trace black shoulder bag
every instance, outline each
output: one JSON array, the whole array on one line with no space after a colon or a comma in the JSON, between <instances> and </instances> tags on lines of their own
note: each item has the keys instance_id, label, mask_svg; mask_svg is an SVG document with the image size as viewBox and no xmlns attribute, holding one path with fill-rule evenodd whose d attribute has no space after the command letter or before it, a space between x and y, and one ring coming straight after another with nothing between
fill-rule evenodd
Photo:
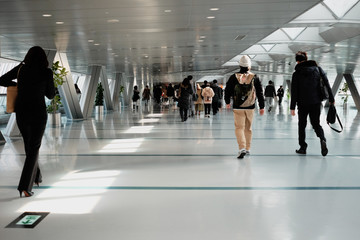
<instances>
[{"instance_id":1,"label":"black shoulder bag","mask_svg":"<svg viewBox=\"0 0 360 240\"><path fill-rule=\"evenodd\" d=\"M334 104L330 104L327 116L327 123L331 129L337 132L337 133L341 133L343 130L343 126L337 113ZM338 130L332 127L330 124L334 124L336 122L336 118L337 119L341 128L341 130Z\"/></svg>"},{"instance_id":2,"label":"black shoulder bag","mask_svg":"<svg viewBox=\"0 0 360 240\"><path fill-rule=\"evenodd\" d=\"M318 70L320 74L320 88L321 100L323 101L329 99L329 95L327 86L324 83L324 81L320 70L318 67Z\"/></svg>"}]
</instances>

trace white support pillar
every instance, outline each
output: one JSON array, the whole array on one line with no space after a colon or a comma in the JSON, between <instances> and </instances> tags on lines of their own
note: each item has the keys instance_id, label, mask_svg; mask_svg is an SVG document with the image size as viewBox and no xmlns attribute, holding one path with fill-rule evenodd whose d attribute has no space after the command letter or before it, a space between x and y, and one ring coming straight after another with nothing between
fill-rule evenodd
<instances>
[{"instance_id":1,"label":"white support pillar","mask_svg":"<svg viewBox=\"0 0 360 240\"><path fill-rule=\"evenodd\" d=\"M84 85L84 89L82 93L82 96L80 100L81 109L83 113L84 118L88 118L91 117L93 110L94 106L94 102L96 93L97 85L99 81L102 69L102 67L100 66L89 66L88 68L88 72L86 77Z\"/></svg>"},{"instance_id":2,"label":"white support pillar","mask_svg":"<svg viewBox=\"0 0 360 240\"><path fill-rule=\"evenodd\" d=\"M73 80L72 78L71 71L66 54L67 53L57 53L54 61L59 61L61 66L63 66L66 70L68 72L65 79L64 84L59 87L59 91L62 103L64 106L67 118L70 119L83 119L83 115L81 110Z\"/></svg>"},{"instance_id":3,"label":"white support pillar","mask_svg":"<svg viewBox=\"0 0 360 240\"><path fill-rule=\"evenodd\" d=\"M353 74L344 74L345 79L349 87L350 92L355 104L358 111L360 111L360 96L356 86Z\"/></svg>"},{"instance_id":4,"label":"white support pillar","mask_svg":"<svg viewBox=\"0 0 360 240\"><path fill-rule=\"evenodd\" d=\"M104 90L104 103L106 110L114 110L111 96L110 91L108 80L105 67L103 66L101 69L101 80L102 86Z\"/></svg>"},{"instance_id":5,"label":"white support pillar","mask_svg":"<svg viewBox=\"0 0 360 240\"><path fill-rule=\"evenodd\" d=\"M342 73L338 73L336 77L332 87L332 92L335 99L335 97L338 91L343 78L343 74ZM327 99L325 106L327 107L329 106L329 102Z\"/></svg>"},{"instance_id":6,"label":"white support pillar","mask_svg":"<svg viewBox=\"0 0 360 240\"><path fill-rule=\"evenodd\" d=\"M115 75L115 79L113 84L111 90L112 101L114 106L114 109L120 109L119 106L120 106L119 102L120 104L119 94L121 85L122 77L122 73L116 73Z\"/></svg>"}]
</instances>

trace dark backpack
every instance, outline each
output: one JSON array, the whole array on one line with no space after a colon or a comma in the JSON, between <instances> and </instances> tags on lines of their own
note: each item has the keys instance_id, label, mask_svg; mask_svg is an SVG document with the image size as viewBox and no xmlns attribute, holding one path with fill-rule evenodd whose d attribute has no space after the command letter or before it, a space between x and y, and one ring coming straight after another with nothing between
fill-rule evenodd
<instances>
[{"instance_id":1,"label":"dark backpack","mask_svg":"<svg viewBox=\"0 0 360 240\"><path fill-rule=\"evenodd\" d=\"M256 75L250 74L246 75L242 74L236 74L236 77L238 81L235 86L234 90L233 103L233 107L235 108L252 106L255 102L254 81L254 76Z\"/></svg>"}]
</instances>

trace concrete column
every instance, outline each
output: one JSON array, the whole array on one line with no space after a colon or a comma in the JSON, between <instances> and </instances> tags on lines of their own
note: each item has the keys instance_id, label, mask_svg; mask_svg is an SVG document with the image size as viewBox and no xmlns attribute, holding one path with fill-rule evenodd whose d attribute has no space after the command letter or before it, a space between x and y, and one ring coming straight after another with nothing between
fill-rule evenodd
<instances>
[{"instance_id":1,"label":"concrete column","mask_svg":"<svg viewBox=\"0 0 360 240\"><path fill-rule=\"evenodd\" d=\"M119 109L119 101L120 103L119 94L121 83L122 77L122 73L116 73L115 76L115 80L113 82L111 89L112 102L113 102L114 109Z\"/></svg>"},{"instance_id":2,"label":"concrete column","mask_svg":"<svg viewBox=\"0 0 360 240\"><path fill-rule=\"evenodd\" d=\"M100 66L89 66L88 68L88 72L86 77L82 93L82 98L81 96L80 103L81 109L83 113L84 118L88 118L91 117L94 105L94 102L96 93L97 85L99 81L102 69L102 67Z\"/></svg>"},{"instance_id":3,"label":"concrete column","mask_svg":"<svg viewBox=\"0 0 360 240\"><path fill-rule=\"evenodd\" d=\"M2 145L6 143L5 137L4 139L2 132L1 134L1 132L0 130L0 145Z\"/></svg>"},{"instance_id":4,"label":"concrete column","mask_svg":"<svg viewBox=\"0 0 360 240\"><path fill-rule=\"evenodd\" d=\"M355 81L353 74L344 74L345 79L349 87L350 92L355 104L358 111L360 110L360 96L356 86Z\"/></svg>"},{"instance_id":5,"label":"concrete column","mask_svg":"<svg viewBox=\"0 0 360 240\"><path fill-rule=\"evenodd\" d=\"M113 110L114 108L113 109L112 97L111 97L109 85L107 76L105 67L103 66L101 69L101 76L100 74L101 79L101 83L104 90L104 105L107 111L108 110Z\"/></svg>"},{"instance_id":6,"label":"concrete column","mask_svg":"<svg viewBox=\"0 0 360 240\"><path fill-rule=\"evenodd\" d=\"M343 74L342 73L338 73L336 77L332 87L332 92L335 99L335 97L338 91L343 78ZM325 106L326 107L330 106L329 105L329 101L327 99Z\"/></svg>"},{"instance_id":7,"label":"concrete column","mask_svg":"<svg viewBox=\"0 0 360 240\"><path fill-rule=\"evenodd\" d=\"M55 57L54 61L59 61L61 66L65 68L68 73L65 78L64 84L63 85L59 87L59 91L61 99L63 105L68 119L78 120L79 119L83 119L83 114L81 110L76 91L72 77L70 67L67 58L66 53L57 53Z\"/></svg>"}]
</instances>

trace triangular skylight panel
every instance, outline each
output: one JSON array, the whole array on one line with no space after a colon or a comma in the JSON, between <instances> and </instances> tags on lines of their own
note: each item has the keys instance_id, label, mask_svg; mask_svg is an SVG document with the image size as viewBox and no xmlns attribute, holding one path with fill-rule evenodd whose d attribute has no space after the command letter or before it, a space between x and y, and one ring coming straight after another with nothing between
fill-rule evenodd
<instances>
[{"instance_id":1,"label":"triangular skylight panel","mask_svg":"<svg viewBox=\"0 0 360 240\"><path fill-rule=\"evenodd\" d=\"M282 28L282 32L283 30L292 40L296 39L305 28L303 27L296 27L292 28Z\"/></svg>"},{"instance_id":2,"label":"triangular skylight panel","mask_svg":"<svg viewBox=\"0 0 360 240\"><path fill-rule=\"evenodd\" d=\"M295 23L307 23L312 22L312 23L328 21L330 20L334 21L336 20L330 11L324 5L320 3L309 10L295 19L296 20L291 21L290 24Z\"/></svg>"},{"instance_id":3,"label":"triangular skylight panel","mask_svg":"<svg viewBox=\"0 0 360 240\"><path fill-rule=\"evenodd\" d=\"M360 0L348 0L344 1L338 0L323 0L324 4L339 18L342 18L356 3Z\"/></svg>"},{"instance_id":4,"label":"triangular skylight panel","mask_svg":"<svg viewBox=\"0 0 360 240\"><path fill-rule=\"evenodd\" d=\"M289 36L287 36L284 32L279 29L268 36L259 42L262 43L272 43L277 42L275 43L282 42L289 42Z\"/></svg>"},{"instance_id":5,"label":"triangular skylight panel","mask_svg":"<svg viewBox=\"0 0 360 240\"><path fill-rule=\"evenodd\" d=\"M268 52L276 45L274 44L264 44L260 45L267 51L265 52Z\"/></svg>"},{"instance_id":6,"label":"triangular skylight panel","mask_svg":"<svg viewBox=\"0 0 360 240\"><path fill-rule=\"evenodd\" d=\"M346 14L342 19L342 20L359 21L360 19L360 3L357 4L347 13Z\"/></svg>"},{"instance_id":7,"label":"triangular skylight panel","mask_svg":"<svg viewBox=\"0 0 360 240\"><path fill-rule=\"evenodd\" d=\"M248 55L251 59L255 58L256 55Z\"/></svg>"},{"instance_id":8,"label":"triangular skylight panel","mask_svg":"<svg viewBox=\"0 0 360 240\"><path fill-rule=\"evenodd\" d=\"M243 52L241 53L244 54L249 54L249 55L251 54L266 53L265 49L262 46L258 45L254 45L252 46Z\"/></svg>"},{"instance_id":9,"label":"triangular skylight panel","mask_svg":"<svg viewBox=\"0 0 360 240\"><path fill-rule=\"evenodd\" d=\"M297 37L296 42L300 42L317 43L323 43L325 42L323 38L319 35L319 28L315 27L311 27L307 28L301 33L299 37Z\"/></svg>"}]
</instances>

